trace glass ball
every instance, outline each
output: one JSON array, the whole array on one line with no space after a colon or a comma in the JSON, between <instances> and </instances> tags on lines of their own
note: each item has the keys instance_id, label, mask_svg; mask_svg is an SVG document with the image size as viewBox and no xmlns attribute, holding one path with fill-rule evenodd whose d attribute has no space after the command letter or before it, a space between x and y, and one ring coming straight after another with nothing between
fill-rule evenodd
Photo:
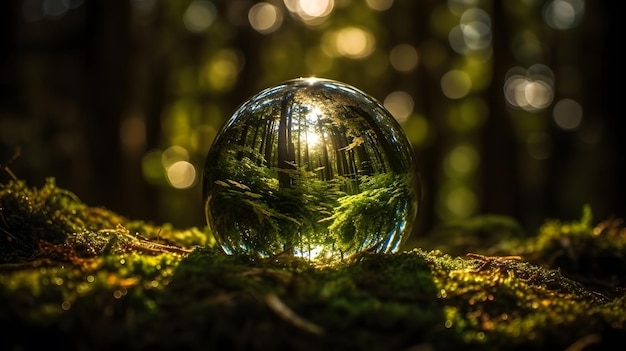
<instances>
[{"instance_id":1,"label":"glass ball","mask_svg":"<svg viewBox=\"0 0 626 351\"><path fill-rule=\"evenodd\" d=\"M206 219L218 243L227 254L243 253L258 257L289 255L314 261L335 262L361 252L389 253L397 251L409 235L417 213L420 184L411 147L401 127L380 102L351 86L337 81L315 78L301 78L284 82L261 91L240 105L215 138L206 158L203 175L203 191Z\"/></svg>"}]
</instances>

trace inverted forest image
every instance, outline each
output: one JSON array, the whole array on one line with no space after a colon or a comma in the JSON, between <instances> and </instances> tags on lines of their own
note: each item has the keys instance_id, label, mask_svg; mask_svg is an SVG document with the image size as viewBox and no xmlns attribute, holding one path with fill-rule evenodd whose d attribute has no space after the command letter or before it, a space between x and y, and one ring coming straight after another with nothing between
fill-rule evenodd
<instances>
[{"instance_id":1,"label":"inverted forest image","mask_svg":"<svg viewBox=\"0 0 626 351\"><path fill-rule=\"evenodd\" d=\"M415 169L412 150L401 128L379 102L343 83L316 79L301 79L284 83L261 92L241 106L218 136L207 157L203 180L207 218L219 243L228 253L241 252L267 257L283 253L311 259L338 260L362 251L395 252L406 240L417 212L420 186Z\"/></svg>"}]
</instances>

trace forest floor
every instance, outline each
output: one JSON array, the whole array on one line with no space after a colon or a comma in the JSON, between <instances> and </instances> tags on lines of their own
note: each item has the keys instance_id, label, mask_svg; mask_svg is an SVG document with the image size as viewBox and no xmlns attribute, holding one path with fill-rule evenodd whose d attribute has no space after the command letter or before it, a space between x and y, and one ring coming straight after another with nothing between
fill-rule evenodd
<instances>
[{"instance_id":1,"label":"forest floor","mask_svg":"<svg viewBox=\"0 0 626 351\"><path fill-rule=\"evenodd\" d=\"M51 178L40 189L15 179L0 184L0 350L31 350L43 345L73 350L221 349L238 350L408 350L412 351L457 350L623 350L626 345L626 230L618 217L595 221L590 207L583 208L580 220L548 219L536 234L524 236L511 218L483 215L438 229L438 242L394 254L363 254L333 265L320 265L280 255L269 259L225 255L216 245L208 228L179 228L130 219L107 209L85 205L70 191L57 187Z\"/></svg>"}]
</instances>

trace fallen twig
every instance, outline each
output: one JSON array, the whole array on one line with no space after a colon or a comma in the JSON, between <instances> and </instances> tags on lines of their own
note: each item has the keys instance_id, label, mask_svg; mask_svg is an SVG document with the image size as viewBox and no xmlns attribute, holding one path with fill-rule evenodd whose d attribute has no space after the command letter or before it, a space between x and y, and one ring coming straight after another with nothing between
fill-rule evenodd
<instances>
[{"instance_id":1,"label":"fallen twig","mask_svg":"<svg viewBox=\"0 0 626 351\"><path fill-rule=\"evenodd\" d=\"M324 334L324 330L319 326L311 322L304 319L298 315L281 300L277 295L273 293L269 293L264 298L265 302L270 309L280 317L286 321L303 330L313 334L320 335Z\"/></svg>"}]
</instances>

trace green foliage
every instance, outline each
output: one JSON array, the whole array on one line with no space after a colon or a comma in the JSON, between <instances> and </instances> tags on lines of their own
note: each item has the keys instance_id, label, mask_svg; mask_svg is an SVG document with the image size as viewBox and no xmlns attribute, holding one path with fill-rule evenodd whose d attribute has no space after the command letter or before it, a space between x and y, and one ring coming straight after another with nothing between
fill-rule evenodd
<instances>
[{"instance_id":1,"label":"green foliage","mask_svg":"<svg viewBox=\"0 0 626 351\"><path fill-rule=\"evenodd\" d=\"M566 275L585 282L612 295L620 295L625 291L623 287L626 283L626 230L622 226L623 220L619 218L610 218L594 225L591 207L587 205L583 209L580 220L567 222L557 219L547 220L539 230L536 237L525 246L522 253L535 263L547 266L560 268Z\"/></svg>"},{"instance_id":2,"label":"green foliage","mask_svg":"<svg viewBox=\"0 0 626 351\"><path fill-rule=\"evenodd\" d=\"M55 180L50 177L42 188L29 187L22 181L12 181L0 185L0 262L14 262L53 258L91 257L100 255L106 252L121 252L132 246L146 250L158 250L166 248L170 243L187 248L198 246L209 246L214 244L214 239L207 229L191 228L184 230L174 229L168 224L157 226L142 221L130 220L104 208L86 206L72 193L55 185Z\"/></svg>"},{"instance_id":3,"label":"green foliage","mask_svg":"<svg viewBox=\"0 0 626 351\"><path fill-rule=\"evenodd\" d=\"M298 246L332 248L351 253L388 245L384 240L393 232L400 232L406 223L389 220L407 211L406 207L410 205L410 184L409 175L387 173L368 176L360 176L358 182L344 177L336 177L330 180L319 180L313 172L301 167L290 169L271 169L263 165L263 159L258 152L230 144L221 151L228 154L227 161L215 168L217 175L211 176L218 189L212 193L211 219L222 241L229 250L242 253L250 252L266 258L274 252L287 252L298 250ZM293 183L288 186L279 186L276 181L278 172L287 172ZM355 185L360 190L350 196L342 189ZM253 157L235 157L242 152ZM398 234L391 239L400 241Z\"/></svg>"},{"instance_id":4,"label":"green foliage","mask_svg":"<svg viewBox=\"0 0 626 351\"><path fill-rule=\"evenodd\" d=\"M373 176L362 176L360 186L361 190L358 194L342 196L338 199L339 205L332 216L324 219L326 221L330 219L329 232L339 238L340 245L346 248L351 248L357 245L361 245L366 248L374 248L382 243L376 241L387 237L388 233L398 230L395 226L405 224L387 220L394 217L403 212L409 203L410 186L408 175L386 173ZM365 240L373 232L377 233L371 241Z\"/></svg>"},{"instance_id":5,"label":"green foliage","mask_svg":"<svg viewBox=\"0 0 626 351\"><path fill-rule=\"evenodd\" d=\"M31 257L36 253L38 243L42 240L54 244L61 244L68 234L76 232L90 224L107 220L103 218L99 218L97 214L91 213L82 205L75 195L66 190L56 187L53 179L48 179L41 189L28 187L23 181L13 181L0 186L0 262L4 262Z\"/></svg>"},{"instance_id":6,"label":"green foliage","mask_svg":"<svg viewBox=\"0 0 626 351\"><path fill-rule=\"evenodd\" d=\"M509 254L527 240L528 236L517 221L511 217L494 214L484 214L461 220L451 220L440 224L424 237L417 238L417 244L433 249L445 250L449 255L463 255L469 252L477 252L485 254Z\"/></svg>"}]
</instances>

